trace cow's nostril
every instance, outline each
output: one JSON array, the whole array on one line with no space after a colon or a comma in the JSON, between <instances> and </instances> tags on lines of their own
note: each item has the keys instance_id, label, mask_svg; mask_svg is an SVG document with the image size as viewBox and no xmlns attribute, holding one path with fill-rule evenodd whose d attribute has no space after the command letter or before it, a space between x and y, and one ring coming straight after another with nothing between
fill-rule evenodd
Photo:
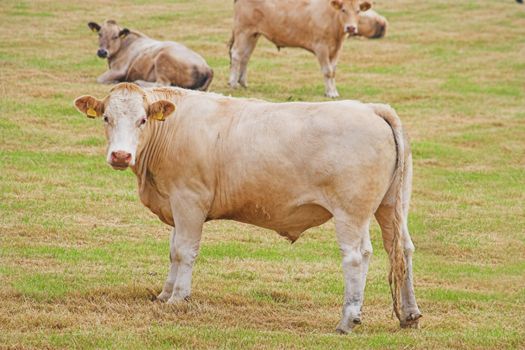
<instances>
[{"instance_id":1,"label":"cow's nostril","mask_svg":"<svg viewBox=\"0 0 525 350\"><path fill-rule=\"evenodd\" d=\"M112 162L119 163L124 163L129 164L131 160L132 156L130 153L123 151L115 151L111 153L111 158Z\"/></svg>"},{"instance_id":2,"label":"cow's nostril","mask_svg":"<svg viewBox=\"0 0 525 350\"><path fill-rule=\"evenodd\" d=\"M97 51L97 55L102 58L105 58L107 55L107 51L104 49L100 49Z\"/></svg>"},{"instance_id":3,"label":"cow's nostril","mask_svg":"<svg viewBox=\"0 0 525 350\"><path fill-rule=\"evenodd\" d=\"M347 32L352 34L356 33L356 27L354 26L347 26L346 30Z\"/></svg>"}]
</instances>

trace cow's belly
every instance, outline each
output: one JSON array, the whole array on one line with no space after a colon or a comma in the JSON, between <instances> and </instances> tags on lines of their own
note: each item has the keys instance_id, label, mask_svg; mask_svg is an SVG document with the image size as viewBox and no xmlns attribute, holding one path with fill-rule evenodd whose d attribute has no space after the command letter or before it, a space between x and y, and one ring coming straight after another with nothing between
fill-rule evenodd
<instances>
[{"instance_id":1,"label":"cow's belly","mask_svg":"<svg viewBox=\"0 0 525 350\"><path fill-rule=\"evenodd\" d=\"M281 203L283 204L273 203L268 205L252 202L247 202L238 209L225 213L211 219L229 219L273 230L292 241L292 242L298 239L302 232L312 227L318 226L324 223L332 217L332 214L320 205L311 203L306 204L288 203Z\"/></svg>"}]
</instances>

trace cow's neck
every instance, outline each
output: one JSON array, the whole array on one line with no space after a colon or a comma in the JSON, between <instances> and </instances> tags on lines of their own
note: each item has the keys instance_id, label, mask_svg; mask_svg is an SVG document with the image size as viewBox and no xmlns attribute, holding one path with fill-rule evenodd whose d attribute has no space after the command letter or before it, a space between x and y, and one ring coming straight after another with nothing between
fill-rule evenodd
<instances>
[{"instance_id":1,"label":"cow's neck","mask_svg":"<svg viewBox=\"0 0 525 350\"><path fill-rule=\"evenodd\" d=\"M323 40L329 46L329 55L331 59L335 57L341 48L346 36L343 26L334 17L338 15L336 10L334 10L327 0L315 0L312 1L315 17L321 19L321 22L316 24L322 28L327 28L326 35L323 36Z\"/></svg>"},{"instance_id":2,"label":"cow's neck","mask_svg":"<svg viewBox=\"0 0 525 350\"><path fill-rule=\"evenodd\" d=\"M109 57L108 58L108 64L109 68L118 68L120 60L118 59L121 58L125 61L129 61L129 55L131 51L130 49L133 43L138 39L145 36L137 32L131 32L122 42L119 50Z\"/></svg>"},{"instance_id":3,"label":"cow's neck","mask_svg":"<svg viewBox=\"0 0 525 350\"><path fill-rule=\"evenodd\" d=\"M147 183L155 173L161 162L165 157L166 150L169 146L165 141L170 139L166 136L168 129L161 122L151 121L147 126L143 133L143 137L137 148L135 165L131 168L138 178L139 186L139 192L142 191Z\"/></svg>"}]
</instances>

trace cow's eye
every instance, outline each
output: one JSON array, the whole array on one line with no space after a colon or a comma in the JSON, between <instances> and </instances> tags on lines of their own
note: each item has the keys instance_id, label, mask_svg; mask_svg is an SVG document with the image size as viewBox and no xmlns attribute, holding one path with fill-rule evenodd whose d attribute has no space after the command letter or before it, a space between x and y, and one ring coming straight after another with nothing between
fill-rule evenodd
<instances>
[{"instance_id":1,"label":"cow's eye","mask_svg":"<svg viewBox=\"0 0 525 350\"><path fill-rule=\"evenodd\" d=\"M113 40L117 40L119 38L118 35L117 36L113 36L112 38Z\"/></svg>"},{"instance_id":2,"label":"cow's eye","mask_svg":"<svg viewBox=\"0 0 525 350\"><path fill-rule=\"evenodd\" d=\"M340 10L344 13L347 13L347 10L344 8L343 8Z\"/></svg>"},{"instance_id":3,"label":"cow's eye","mask_svg":"<svg viewBox=\"0 0 525 350\"><path fill-rule=\"evenodd\" d=\"M104 116L103 119L105 123L108 123L109 122L109 118L106 116Z\"/></svg>"},{"instance_id":4,"label":"cow's eye","mask_svg":"<svg viewBox=\"0 0 525 350\"><path fill-rule=\"evenodd\" d=\"M358 10L357 9L356 14L360 14L360 12L362 11Z\"/></svg>"},{"instance_id":5,"label":"cow's eye","mask_svg":"<svg viewBox=\"0 0 525 350\"><path fill-rule=\"evenodd\" d=\"M139 126L141 126L145 124L147 120L146 118L142 118L139 122Z\"/></svg>"}]
</instances>

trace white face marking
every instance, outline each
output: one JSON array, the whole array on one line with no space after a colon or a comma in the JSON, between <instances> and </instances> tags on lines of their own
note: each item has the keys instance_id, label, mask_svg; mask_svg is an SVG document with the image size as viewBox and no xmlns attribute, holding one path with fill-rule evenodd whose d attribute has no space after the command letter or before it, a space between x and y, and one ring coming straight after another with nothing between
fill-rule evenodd
<instances>
[{"instance_id":1,"label":"white face marking","mask_svg":"<svg viewBox=\"0 0 525 350\"><path fill-rule=\"evenodd\" d=\"M354 0L347 1L343 1L343 6L340 12L341 16L340 17L341 23L345 32L352 35L357 33L358 27L358 15L360 11L360 7L358 2ZM348 28L355 28L355 32L349 33Z\"/></svg>"},{"instance_id":2,"label":"white face marking","mask_svg":"<svg viewBox=\"0 0 525 350\"><path fill-rule=\"evenodd\" d=\"M107 152L107 163L112 164L112 152L125 152L131 154L131 160L129 165L133 166L135 164L137 147L139 142L139 136L143 129L143 124L141 123L146 116L146 112L144 108L143 99L141 94L124 90L120 90L113 93L110 97L106 108L104 112L104 118L107 118L106 127L106 136L108 141Z\"/></svg>"}]
</instances>

